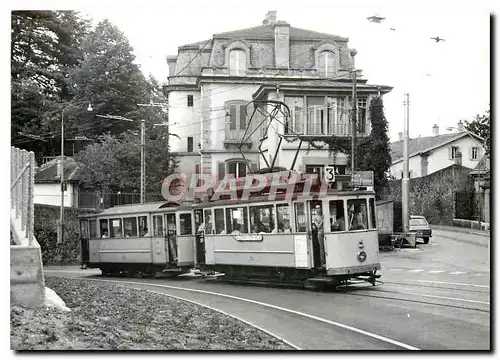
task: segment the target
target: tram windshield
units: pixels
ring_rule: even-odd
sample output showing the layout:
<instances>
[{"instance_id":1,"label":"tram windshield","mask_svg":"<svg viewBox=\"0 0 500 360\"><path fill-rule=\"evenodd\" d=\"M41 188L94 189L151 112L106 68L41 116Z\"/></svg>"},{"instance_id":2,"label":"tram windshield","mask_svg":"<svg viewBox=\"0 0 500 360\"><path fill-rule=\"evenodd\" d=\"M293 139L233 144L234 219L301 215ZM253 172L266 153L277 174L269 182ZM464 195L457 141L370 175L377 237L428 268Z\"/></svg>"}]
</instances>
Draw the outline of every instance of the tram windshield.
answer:
<instances>
[{"instance_id":1,"label":"tram windshield","mask_svg":"<svg viewBox=\"0 0 500 360\"><path fill-rule=\"evenodd\" d=\"M367 204L366 199L351 199L347 200L349 228L349 231L354 230L368 229Z\"/></svg>"}]
</instances>

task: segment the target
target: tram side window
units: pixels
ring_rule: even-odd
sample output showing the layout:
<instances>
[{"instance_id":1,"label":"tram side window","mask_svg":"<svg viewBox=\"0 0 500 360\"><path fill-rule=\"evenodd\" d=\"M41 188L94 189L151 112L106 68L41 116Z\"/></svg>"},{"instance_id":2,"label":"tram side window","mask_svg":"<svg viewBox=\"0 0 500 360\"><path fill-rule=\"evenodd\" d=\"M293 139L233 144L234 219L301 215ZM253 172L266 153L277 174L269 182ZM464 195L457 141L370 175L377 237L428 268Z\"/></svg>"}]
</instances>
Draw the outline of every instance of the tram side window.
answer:
<instances>
[{"instance_id":1,"label":"tram side window","mask_svg":"<svg viewBox=\"0 0 500 360\"><path fill-rule=\"evenodd\" d=\"M136 237L138 236L137 225L137 218L133 217L128 217L130 218L125 218L123 219L124 229L124 234L125 238L132 237Z\"/></svg>"},{"instance_id":2,"label":"tram side window","mask_svg":"<svg viewBox=\"0 0 500 360\"><path fill-rule=\"evenodd\" d=\"M290 214L289 205L287 204L279 204L281 205L276 205L277 214L277 218L278 232L283 233L291 233L292 231L290 219Z\"/></svg>"},{"instance_id":3,"label":"tram side window","mask_svg":"<svg viewBox=\"0 0 500 360\"><path fill-rule=\"evenodd\" d=\"M90 238L92 239L96 239L97 237L97 230L96 232L97 221L95 220L89 220L89 226Z\"/></svg>"},{"instance_id":4,"label":"tram side window","mask_svg":"<svg viewBox=\"0 0 500 360\"><path fill-rule=\"evenodd\" d=\"M81 221L80 222L80 235L82 239L89 239L88 226L88 222L85 220Z\"/></svg>"},{"instance_id":5,"label":"tram side window","mask_svg":"<svg viewBox=\"0 0 500 360\"><path fill-rule=\"evenodd\" d=\"M163 236L163 220L161 215L154 215L153 218L153 236Z\"/></svg>"},{"instance_id":6,"label":"tram side window","mask_svg":"<svg viewBox=\"0 0 500 360\"><path fill-rule=\"evenodd\" d=\"M213 229L214 231L213 225L212 214L211 210L207 209L205 211L204 209L205 221L205 234L213 234Z\"/></svg>"},{"instance_id":7,"label":"tram side window","mask_svg":"<svg viewBox=\"0 0 500 360\"><path fill-rule=\"evenodd\" d=\"M140 216L138 217L139 223L139 236L141 237L150 236L149 229L148 230L147 216Z\"/></svg>"},{"instance_id":8,"label":"tram side window","mask_svg":"<svg viewBox=\"0 0 500 360\"><path fill-rule=\"evenodd\" d=\"M267 205L265 206L256 206L250 207L250 227L251 233L276 233L276 230L274 222L274 205Z\"/></svg>"},{"instance_id":9,"label":"tram side window","mask_svg":"<svg viewBox=\"0 0 500 360\"><path fill-rule=\"evenodd\" d=\"M332 232L337 231L345 231L344 206L344 200L335 200L329 202L329 208L330 218L331 230Z\"/></svg>"},{"instance_id":10,"label":"tram side window","mask_svg":"<svg viewBox=\"0 0 500 360\"><path fill-rule=\"evenodd\" d=\"M180 220L180 235L192 235L192 219L191 214L186 213L184 214L180 214L179 218Z\"/></svg>"},{"instance_id":11,"label":"tram side window","mask_svg":"<svg viewBox=\"0 0 500 360\"><path fill-rule=\"evenodd\" d=\"M226 234L224 218L224 209L215 209L215 229L217 234Z\"/></svg>"},{"instance_id":12,"label":"tram side window","mask_svg":"<svg viewBox=\"0 0 500 360\"><path fill-rule=\"evenodd\" d=\"M112 238L116 238L123 237L122 232L122 223L121 219L117 218L114 219L110 219L110 237Z\"/></svg>"},{"instance_id":13,"label":"tram side window","mask_svg":"<svg viewBox=\"0 0 500 360\"><path fill-rule=\"evenodd\" d=\"M242 207L237 208L226 208L226 217L227 233L231 234L242 233L248 233L248 218L247 209Z\"/></svg>"},{"instance_id":14,"label":"tram side window","mask_svg":"<svg viewBox=\"0 0 500 360\"><path fill-rule=\"evenodd\" d=\"M370 200L369 198L370 208L371 227L372 229L376 229L377 228L376 219L376 208L375 201L372 197Z\"/></svg>"},{"instance_id":15,"label":"tram side window","mask_svg":"<svg viewBox=\"0 0 500 360\"><path fill-rule=\"evenodd\" d=\"M305 204L301 202L302 203L295 203L295 208L296 226L297 232L306 232L307 230L307 220L305 208Z\"/></svg>"},{"instance_id":16,"label":"tram side window","mask_svg":"<svg viewBox=\"0 0 500 360\"><path fill-rule=\"evenodd\" d=\"M204 226L203 211L201 210L196 210L194 211L195 217L195 232L196 234L200 233L205 230L204 229L205 225Z\"/></svg>"},{"instance_id":17,"label":"tram side window","mask_svg":"<svg viewBox=\"0 0 500 360\"><path fill-rule=\"evenodd\" d=\"M108 221L107 219L100 219L99 222L101 238L109 238Z\"/></svg>"},{"instance_id":18,"label":"tram side window","mask_svg":"<svg viewBox=\"0 0 500 360\"><path fill-rule=\"evenodd\" d=\"M354 230L368 229L367 206L366 199L353 199L351 200L347 200L348 212L348 217L349 231Z\"/></svg>"}]
</instances>

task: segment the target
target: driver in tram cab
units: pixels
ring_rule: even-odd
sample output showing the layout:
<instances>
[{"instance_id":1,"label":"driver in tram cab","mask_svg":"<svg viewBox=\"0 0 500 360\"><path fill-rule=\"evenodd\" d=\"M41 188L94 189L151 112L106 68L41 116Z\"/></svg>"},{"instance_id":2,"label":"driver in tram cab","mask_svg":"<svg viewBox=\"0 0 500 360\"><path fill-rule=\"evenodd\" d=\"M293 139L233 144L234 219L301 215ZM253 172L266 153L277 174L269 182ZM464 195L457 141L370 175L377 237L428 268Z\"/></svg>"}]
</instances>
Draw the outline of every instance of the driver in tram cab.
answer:
<instances>
[{"instance_id":1,"label":"driver in tram cab","mask_svg":"<svg viewBox=\"0 0 500 360\"><path fill-rule=\"evenodd\" d=\"M324 239L324 221L322 212L321 207L322 206L318 204L315 208L315 214L313 217L313 225L316 230L318 242L320 250L320 256L322 264L322 266L325 266L326 262L325 258Z\"/></svg>"}]
</instances>

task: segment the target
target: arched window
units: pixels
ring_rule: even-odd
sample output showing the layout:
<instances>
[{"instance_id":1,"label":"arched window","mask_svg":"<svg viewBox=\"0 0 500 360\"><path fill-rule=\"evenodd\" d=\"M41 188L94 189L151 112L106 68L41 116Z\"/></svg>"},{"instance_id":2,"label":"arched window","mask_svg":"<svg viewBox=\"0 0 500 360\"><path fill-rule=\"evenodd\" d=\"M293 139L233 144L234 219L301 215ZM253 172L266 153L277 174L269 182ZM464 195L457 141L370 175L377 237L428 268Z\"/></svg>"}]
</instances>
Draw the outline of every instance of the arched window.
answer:
<instances>
[{"instance_id":1,"label":"arched window","mask_svg":"<svg viewBox=\"0 0 500 360\"><path fill-rule=\"evenodd\" d=\"M334 53L330 51L324 51L319 54L318 61L318 67L317 65L318 72L320 77L330 77L334 76L335 68L334 66L335 62Z\"/></svg>"},{"instance_id":2,"label":"arched window","mask_svg":"<svg viewBox=\"0 0 500 360\"><path fill-rule=\"evenodd\" d=\"M234 49L236 50L231 50L229 56L229 69L230 75L239 76L245 76L247 61L246 57L246 53L244 50L238 49Z\"/></svg>"}]
</instances>

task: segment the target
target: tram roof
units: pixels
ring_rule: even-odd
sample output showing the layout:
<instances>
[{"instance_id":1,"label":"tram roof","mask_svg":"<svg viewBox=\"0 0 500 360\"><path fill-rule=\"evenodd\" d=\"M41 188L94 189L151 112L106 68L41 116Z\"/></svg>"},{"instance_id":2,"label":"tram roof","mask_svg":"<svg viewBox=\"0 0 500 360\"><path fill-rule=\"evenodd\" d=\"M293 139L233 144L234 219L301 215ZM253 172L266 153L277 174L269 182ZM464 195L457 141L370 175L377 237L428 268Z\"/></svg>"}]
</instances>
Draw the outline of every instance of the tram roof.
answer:
<instances>
[{"instance_id":1,"label":"tram roof","mask_svg":"<svg viewBox=\"0 0 500 360\"><path fill-rule=\"evenodd\" d=\"M179 204L174 203L170 202L163 201L161 202L157 202L138 204L133 204L121 205L109 208L99 213L84 215L80 216L80 218L105 217L116 215L130 214L139 213L146 213L160 211L161 209L176 208L180 208Z\"/></svg>"}]
</instances>

